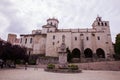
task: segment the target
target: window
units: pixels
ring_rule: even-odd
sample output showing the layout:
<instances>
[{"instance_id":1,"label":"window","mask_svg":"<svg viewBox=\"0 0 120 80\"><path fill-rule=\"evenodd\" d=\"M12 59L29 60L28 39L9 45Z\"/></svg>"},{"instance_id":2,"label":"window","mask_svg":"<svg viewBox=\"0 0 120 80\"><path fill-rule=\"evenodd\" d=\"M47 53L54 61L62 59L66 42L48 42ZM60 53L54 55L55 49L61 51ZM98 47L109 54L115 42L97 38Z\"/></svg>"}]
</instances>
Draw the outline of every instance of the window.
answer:
<instances>
[{"instance_id":1,"label":"window","mask_svg":"<svg viewBox=\"0 0 120 80\"><path fill-rule=\"evenodd\" d=\"M95 36L94 32L93 34L92 32L92 36Z\"/></svg>"},{"instance_id":2,"label":"window","mask_svg":"<svg viewBox=\"0 0 120 80\"><path fill-rule=\"evenodd\" d=\"M98 26L100 26L100 23L98 21Z\"/></svg>"},{"instance_id":3,"label":"window","mask_svg":"<svg viewBox=\"0 0 120 80\"><path fill-rule=\"evenodd\" d=\"M25 40L25 45L27 42L27 37Z\"/></svg>"},{"instance_id":4,"label":"window","mask_svg":"<svg viewBox=\"0 0 120 80\"><path fill-rule=\"evenodd\" d=\"M52 22L50 24L52 27Z\"/></svg>"},{"instance_id":5,"label":"window","mask_svg":"<svg viewBox=\"0 0 120 80\"><path fill-rule=\"evenodd\" d=\"M53 35L53 39L55 39L55 35Z\"/></svg>"},{"instance_id":6,"label":"window","mask_svg":"<svg viewBox=\"0 0 120 80\"><path fill-rule=\"evenodd\" d=\"M86 40L89 40L89 37L86 37Z\"/></svg>"},{"instance_id":7,"label":"window","mask_svg":"<svg viewBox=\"0 0 120 80\"><path fill-rule=\"evenodd\" d=\"M101 25L104 26L102 21Z\"/></svg>"},{"instance_id":8,"label":"window","mask_svg":"<svg viewBox=\"0 0 120 80\"><path fill-rule=\"evenodd\" d=\"M99 35L98 37L97 37L99 41L100 39Z\"/></svg>"},{"instance_id":9,"label":"window","mask_svg":"<svg viewBox=\"0 0 120 80\"><path fill-rule=\"evenodd\" d=\"M30 38L30 43L32 43L32 38Z\"/></svg>"},{"instance_id":10,"label":"window","mask_svg":"<svg viewBox=\"0 0 120 80\"><path fill-rule=\"evenodd\" d=\"M54 41L53 44L54 45L55 45Z\"/></svg>"},{"instance_id":11,"label":"window","mask_svg":"<svg viewBox=\"0 0 120 80\"><path fill-rule=\"evenodd\" d=\"M105 23L105 26L107 26L107 23Z\"/></svg>"},{"instance_id":12,"label":"window","mask_svg":"<svg viewBox=\"0 0 120 80\"><path fill-rule=\"evenodd\" d=\"M77 37L75 37L75 40L77 40Z\"/></svg>"}]
</instances>

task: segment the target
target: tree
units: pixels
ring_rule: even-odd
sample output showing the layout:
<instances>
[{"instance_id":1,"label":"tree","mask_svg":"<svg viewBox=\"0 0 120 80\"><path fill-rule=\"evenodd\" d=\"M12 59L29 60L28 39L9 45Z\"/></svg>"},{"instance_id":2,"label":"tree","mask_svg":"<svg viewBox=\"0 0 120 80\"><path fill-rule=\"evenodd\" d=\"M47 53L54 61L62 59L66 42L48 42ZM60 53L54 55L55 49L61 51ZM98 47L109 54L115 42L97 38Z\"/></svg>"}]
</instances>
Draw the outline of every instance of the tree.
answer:
<instances>
[{"instance_id":1,"label":"tree","mask_svg":"<svg viewBox=\"0 0 120 80\"><path fill-rule=\"evenodd\" d=\"M115 49L115 53L114 57L120 60L120 33L118 34L117 34L115 43L114 47Z\"/></svg>"},{"instance_id":2,"label":"tree","mask_svg":"<svg viewBox=\"0 0 120 80\"><path fill-rule=\"evenodd\" d=\"M67 61L70 62L71 62L72 56L70 51L69 48L66 48L67 54Z\"/></svg>"},{"instance_id":3,"label":"tree","mask_svg":"<svg viewBox=\"0 0 120 80\"><path fill-rule=\"evenodd\" d=\"M119 34L118 33L116 37L115 48L115 52L116 54L120 54L120 33Z\"/></svg>"},{"instance_id":4,"label":"tree","mask_svg":"<svg viewBox=\"0 0 120 80\"><path fill-rule=\"evenodd\" d=\"M16 61L19 60L25 60L23 61L28 62L27 48L19 46L20 45L12 45L11 43L3 41L0 41L0 59L2 59L6 65L6 61L9 60L15 63L14 64L16 67Z\"/></svg>"}]
</instances>

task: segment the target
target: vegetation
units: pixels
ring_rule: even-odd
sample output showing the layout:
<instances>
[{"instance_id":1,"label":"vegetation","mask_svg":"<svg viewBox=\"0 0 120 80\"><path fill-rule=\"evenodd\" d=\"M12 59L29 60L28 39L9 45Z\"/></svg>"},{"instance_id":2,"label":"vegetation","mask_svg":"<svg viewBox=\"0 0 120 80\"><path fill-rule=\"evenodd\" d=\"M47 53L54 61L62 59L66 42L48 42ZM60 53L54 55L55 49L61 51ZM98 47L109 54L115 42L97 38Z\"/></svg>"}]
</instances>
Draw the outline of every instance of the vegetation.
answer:
<instances>
[{"instance_id":1,"label":"vegetation","mask_svg":"<svg viewBox=\"0 0 120 80\"><path fill-rule=\"evenodd\" d=\"M78 70L78 68L79 70L78 65L70 64L72 65L68 65L68 69L73 70Z\"/></svg>"},{"instance_id":2,"label":"vegetation","mask_svg":"<svg viewBox=\"0 0 120 80\"><path fill-rule=\"evenodd\" d=\"M70 62L71 62L72 58L71 52L70 52L69 48L66 48L67 54L67 61Z\"/></svg>"},{"instance_id":3,"label":"vegetation","mask_svg":"<svg viewBox=\"0 0 120 80\"><path fill-rule=\"evenodd\" d=\"M16 66L16 64L18 61L19 60L24 60L26 63L28 60L28 56L26 52L27 52L27 49L24 47L22 47L18 45L12 45L12 44L8 42L0 41L0 59L2 59L4 63L5 66L6 64L7 66L7 62L8 60L14 63L14 66ZM3 64L1 65L2 66L4 65Z\"/></svg>"},{"instance_id":4,"label":"vegetation","mask_svg":"<svg viewBox=\"0 0 120 80\"><path fill-rule=\"evenodd\" d=\"M120 33L118 34L117 34L115 43L114 47L115 49L115 53L114 57L116 60L120 60Z\"/></svg>"},{"instance_id":5,"label":"vegetation","mask_svg":"<svg viewBox=\"0 0 120 80\"><path fill-rule=\"evenodd\" d=\"M55 65L53 64L48 64L47 67L47 69L55 69Z\"/></svg>"}]
</instances>

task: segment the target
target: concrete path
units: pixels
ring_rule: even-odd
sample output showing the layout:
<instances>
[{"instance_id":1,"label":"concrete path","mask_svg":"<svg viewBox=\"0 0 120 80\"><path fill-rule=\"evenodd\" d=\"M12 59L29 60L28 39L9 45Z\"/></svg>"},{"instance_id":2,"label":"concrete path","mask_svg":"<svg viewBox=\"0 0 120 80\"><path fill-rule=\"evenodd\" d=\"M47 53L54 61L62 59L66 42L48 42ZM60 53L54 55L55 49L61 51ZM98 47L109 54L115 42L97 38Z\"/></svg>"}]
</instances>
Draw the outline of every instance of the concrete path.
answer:
<instances>
[{"instance_id":1,"label":"concrete path","mask_svg":"<svg viewBox=\"0 0 120 80\"><path fill-rule=\"evenodd\" d=\"M120 71L97 71L87 70L83 70L83 72L81 73L73 73L75 74L68 73L70 74L66 73L57 73L45 72L44 69L38 68L40 69L29 68L26 70L22 68L20 69L7 69L1 70L0 68L0 80L120 80Z\"/></svg>"}]
</instances>

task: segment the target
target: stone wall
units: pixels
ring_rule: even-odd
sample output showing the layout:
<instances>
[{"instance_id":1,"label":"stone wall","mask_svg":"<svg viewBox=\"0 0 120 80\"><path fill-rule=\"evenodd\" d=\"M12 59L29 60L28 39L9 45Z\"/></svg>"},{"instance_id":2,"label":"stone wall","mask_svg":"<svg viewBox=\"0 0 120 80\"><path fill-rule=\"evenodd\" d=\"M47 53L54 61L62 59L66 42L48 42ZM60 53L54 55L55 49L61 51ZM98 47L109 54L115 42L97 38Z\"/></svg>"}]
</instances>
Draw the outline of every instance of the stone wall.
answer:
<instances>
[{"instance_id":1,"label":"stone wall","mask_svg":"<svg viewBox=\"0 0 120 80\"><path fill-rule=\"evenodd\" d=\"M52 63L57 64L58 62L58 58L56 57L40 57L39 60L39 64L48 64Z\"/></svg>"},{"instance_id":2,"label":"stone wall","mask_svg":"<svg viewBox=\"0 0 120 80\"><path fill-rule=\"evenodd\" d=\"M84 63L80 63L76 65L78 65L80 69L91 70L113 70L118 71L119 70L120 72L120 61L105 61L103 62L98 62Z\"/></svg>"}]
</instances>

